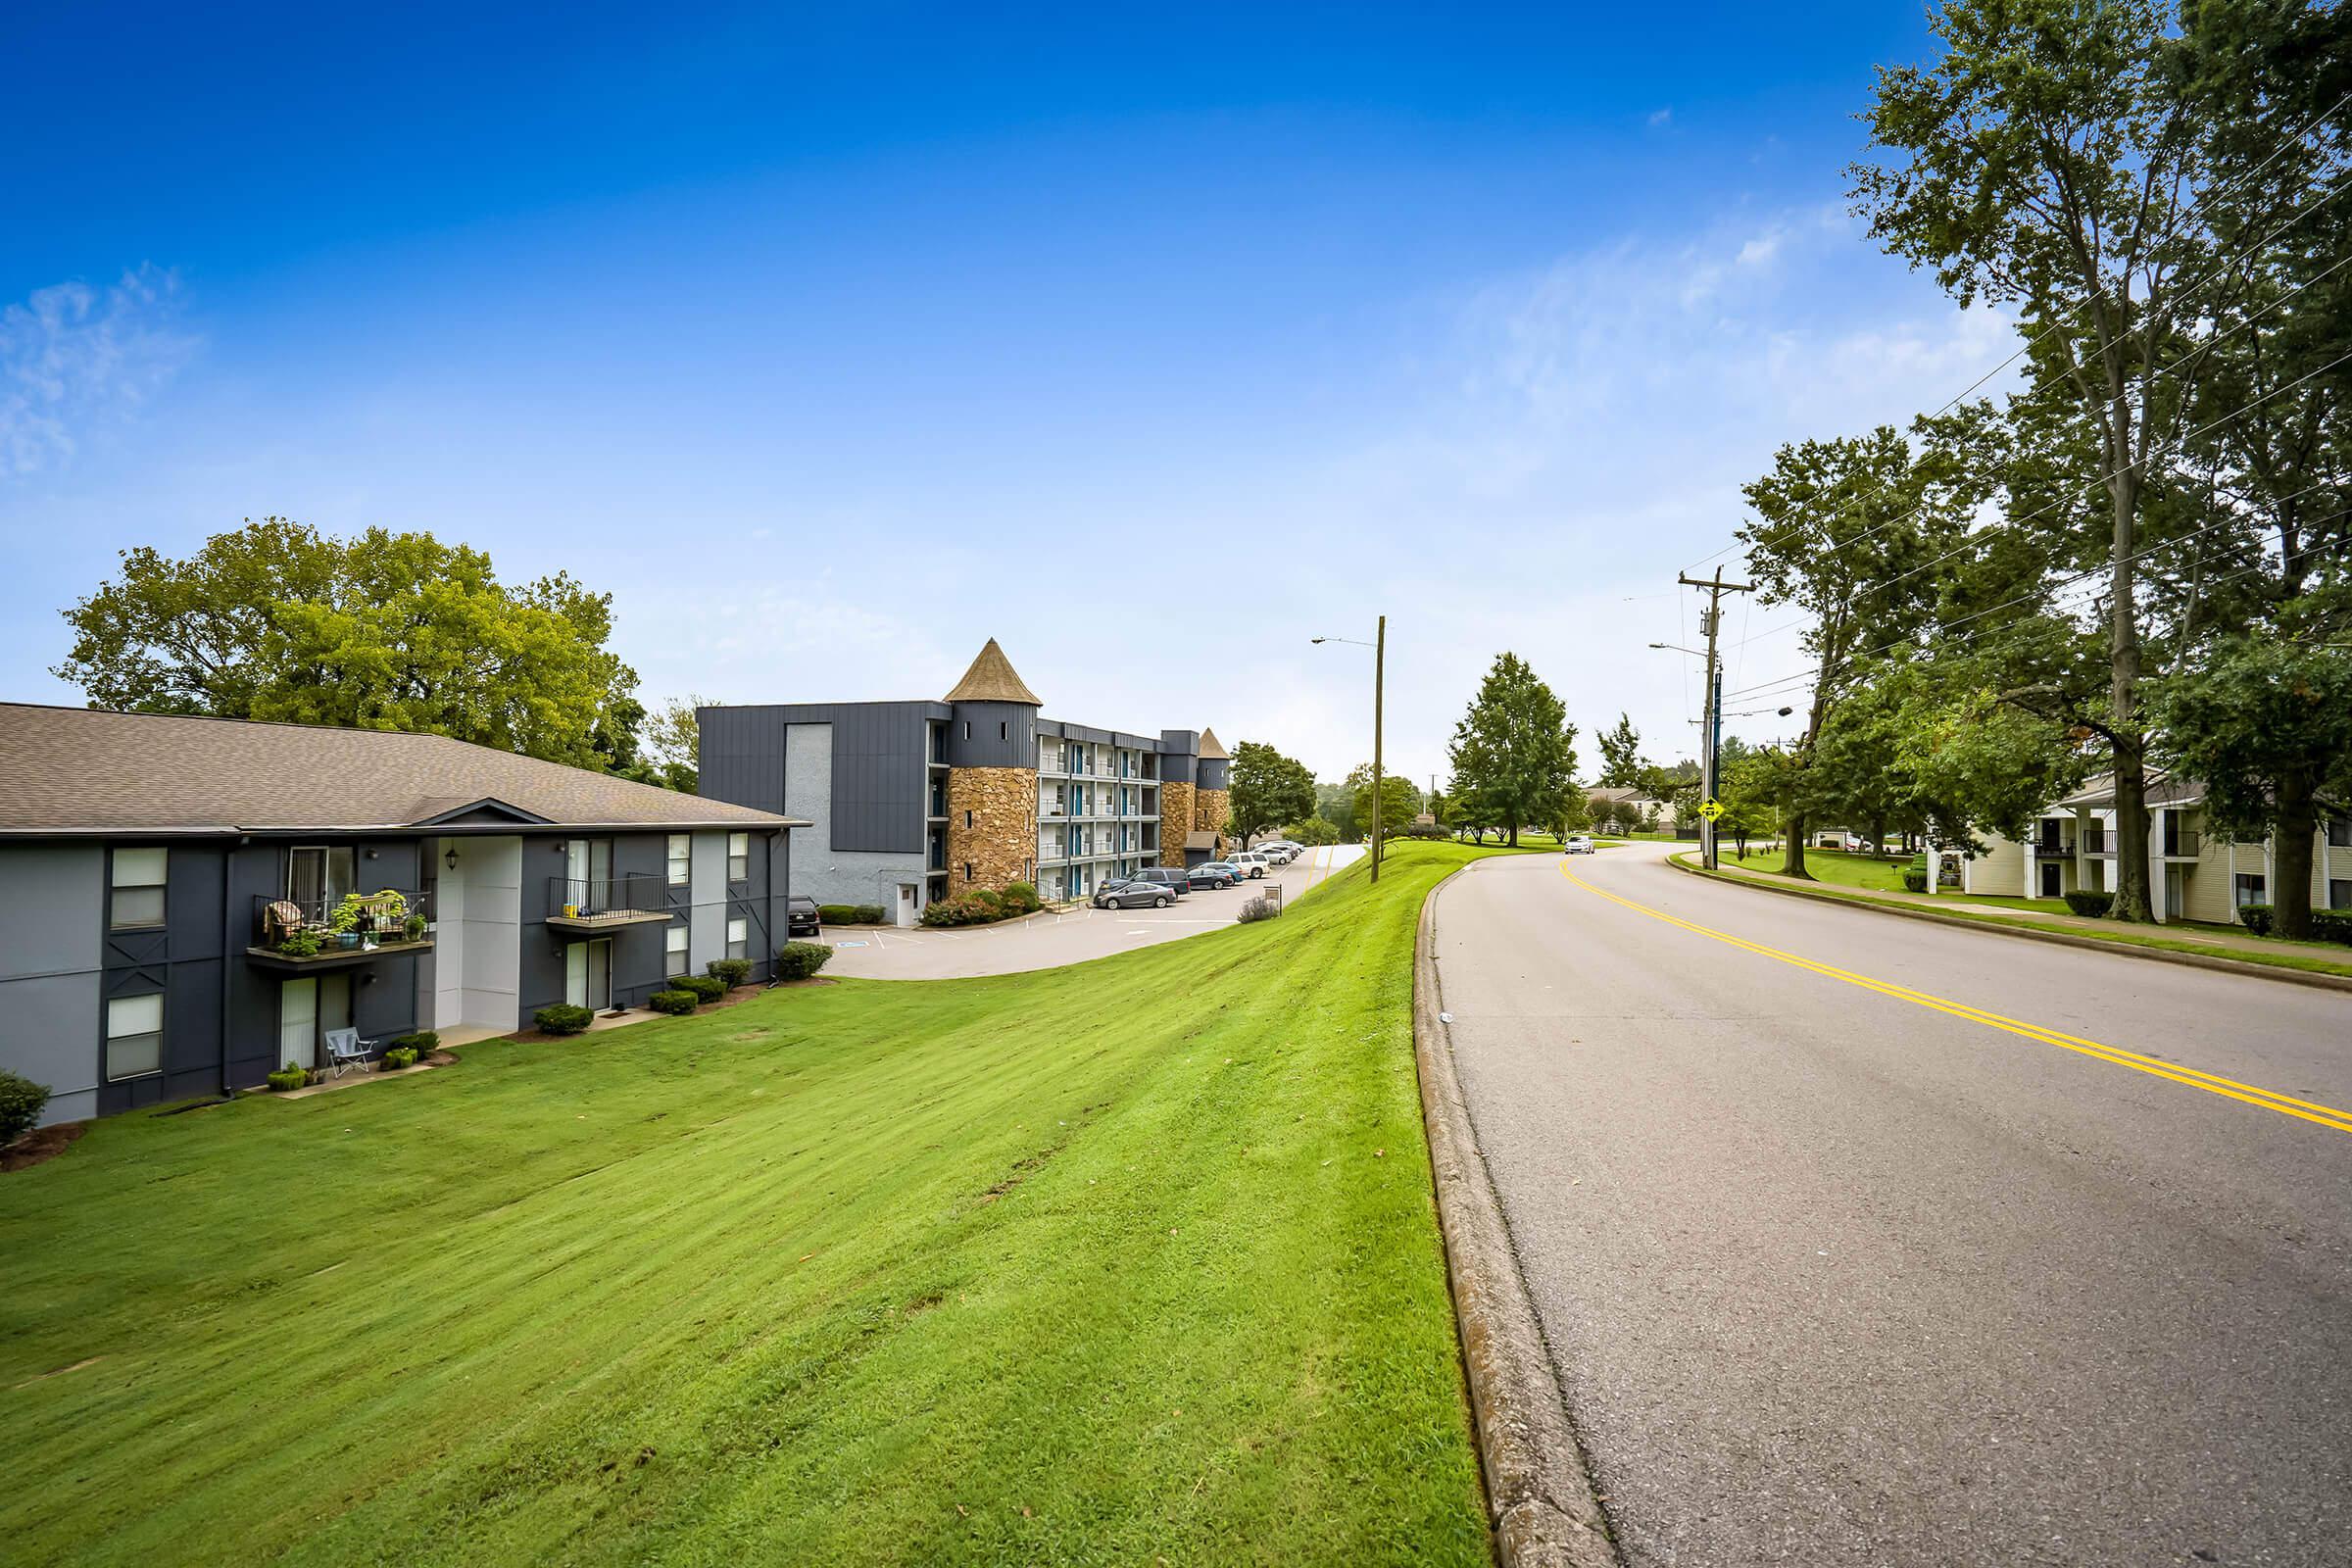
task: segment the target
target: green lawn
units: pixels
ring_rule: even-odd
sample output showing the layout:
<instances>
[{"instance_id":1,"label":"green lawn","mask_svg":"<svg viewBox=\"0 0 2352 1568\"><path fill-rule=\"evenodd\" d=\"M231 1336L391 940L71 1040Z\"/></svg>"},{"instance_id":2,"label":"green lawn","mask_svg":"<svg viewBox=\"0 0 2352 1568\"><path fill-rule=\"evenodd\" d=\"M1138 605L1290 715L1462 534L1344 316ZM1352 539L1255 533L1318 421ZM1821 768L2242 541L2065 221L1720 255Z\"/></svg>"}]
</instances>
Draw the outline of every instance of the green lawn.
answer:
<instances>
[{"instance_id":1,"label":"green lawn","mask_svg":"<svg viewBox=\"0 0 2352 1568\"><path fill-rule=\"evenodd\" d=\"M1282 916L1059 971L937 984L848 982L564 1043L480 1045L456 1068L292 1102L258 1098L185 1115L117 1117L48 1164L0 1178L0 1450L9 1456L0 1526L11 1562L464 1563L1489 1562L1489 1545L1418 1109L1408 1009L1413 921L1427 889L1474 851L1399 842L1377 891L1352 867Z\"/></svg>"},{"instance_id":2,"label":"green lawn","mask_svg":"<svg viewBox=\"0 0 2352 1568\"><path fill-rule=\"evenodd\" d=\"M1808 873L1819 882L1879 891L1903 891L1902 873L1910 858L1889 858L1841 851L1807 848L1804 861ZM1785 862L1785 852L1751 847L1745 858L1719 852L1719 863L1752 871L1778 873Z\"/></svg>"}]
</instances>

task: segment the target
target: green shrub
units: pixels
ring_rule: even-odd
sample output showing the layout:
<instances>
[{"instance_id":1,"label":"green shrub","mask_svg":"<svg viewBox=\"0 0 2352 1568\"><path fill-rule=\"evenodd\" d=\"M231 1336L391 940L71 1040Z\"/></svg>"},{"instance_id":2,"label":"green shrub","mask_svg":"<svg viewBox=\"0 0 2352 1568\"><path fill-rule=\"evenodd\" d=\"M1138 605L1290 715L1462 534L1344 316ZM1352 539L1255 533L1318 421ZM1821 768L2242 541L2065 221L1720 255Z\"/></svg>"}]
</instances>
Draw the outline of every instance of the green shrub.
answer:
<instances>
[{"instance_id":1,"label":"green shrub","mask_svg":"<svg viewBox=\"0 0 2352 1568\"><path fill-rule=\"evenodd\" d=\"M309 928L301 928L288 932L279 939L276 950L281 955L294 957L316 956L322 949L322 940L317 931Z\"/></svg>"},{"instance_id":2,"label":"green shrub","mask_svg":"<svg viewBox=\"0 0 2352 1568\"><path fill-rule=\"evenodd\" d=\"M567 1004L558 1004L538 1008L533 1015L534 1025L540 1032L551 1035L576 1035L587 1029L595 1014L588 1007Z\"/></svg>"},{"instance_id":3,"label":"green shrub","mask_svg":"<svg viewBox=\"0 0 2352 1568\"><path fill-rule=\"evenodd\" d=\"M730 989L748 983L752 970L752 962L746 958L722 958L710 960L706 967L707 973L722 982L722 988Z\"/></svg>"},{"instance_id":4,"label":"green shrub","mask_svg":"<svg viewBox=\"0 0 2352 1568\"><path fill-rule=\"evenodd\" d=\"M921 923L931 926L957 926L986 923L1002 917L1002 909L992 898L985 903L978 894L965 894L935 901L925 906Z\"/></svg>"},{"instance_id":5,"label":"green shrub","mask_svg":"<svg viewBox=\"0 0 2352 1568\"><path fill-rule=\"evenodd\" d=\"M2316 939L2352 946L2352 909L2316 909L2311 910L2311 935Z\"/></svg>"},{"instance_id":6,"label":"green shrub","mask_svg":"<svg viewBox=\"0 0 2352 1568\"><path fill-rule=\"evenodd\" d=\"M45 1086L12 1072L0 1070L0 1147L5 1147L32 1129L50 1099L51 1091Z\"/></svg>"},{"instance_id":7,"label":"green shrub","mask_svg":"<svg viewBox=\"0 0 2352 1568\"><path fill-rule=\"evenodd\" d=\"M696 976L673 976L668 982L668 988L674 992L685 992L691 995L700 1003L713 1003L723 998L727 989L726 982L714 976L708 975Z\"/></svg>"},{"instance_id":8,"label":"green shrub","mask_svg":"<svg viewBox=\"0 0 2352 1568\"><path fill-rule=\"evenodd\" d=\"M695 992L680 990L663 990L653 993L648 999L648 1004L654 1010L672 1015L683 1015L692 1013L699 1003Z\"/></svg>"},{"instance_id":9,"label":"green shrub","mask_svg":"<svg viewBox=\"0 0 2352 1568\"><path fill-rule=\"evenodd\" d=\"M2070 909L2079 916L2095 918L2107 915L2112 907L2114 895L2109 892L2078 889L2065 893L2063 897Z\"/></svg>"},{"instance_id":10,"label":"green shrub","mask_svg":"<svg viewBox=\"0 0 2352 1568\"><path fill-rule=\"evenodd\" d=\"M827 925L844 925L858 923L858 906L845 904L819 904L818 908L820 923Z\"/></svg>"},{"instance_id":11,"label":"green shrub","mask_svg":"<svg viewBox=\"0 0 2352 1568\"><path fill-rule=\"evenodd\" d=\"M831 957L833 950L825 945L794 942L785 944L777 951L775 961L775 975L780 980L798 980L813 977Z\"/></svg>"},{"instance_id":12,"label":"green shrub","mask_svg":"<svg viewBox=\"0 0 2352 1568\"><path fill-rule=\"evenodd\" d=\"M1275 918L1279 912L1273 902L1261 895L1250 899L1241 906L1237 916L1239 923L1254 923Z\"/></svg>"},{"instance_id":13,"label":"green shrub","mask_svg":"<svg viewBox=\"0 0 2352 1568\"><path fill-rule=\"evenodd\" d=\"M1926 893L1928 889L1928 877L1925 870L1906 869L1902 874L1903 883L1906 890L1913 893Z\"/></svg>"},{"instance_id":14,"label":"green shrub","mask_svg":"<svg viewBox=\"0 0 2352 1568\"><path fill-rule=\"evenodd\" d=\"M391 1047L383 1053L380 1063L382 1070L398 1071L413 1066L417 1059L417 1052L412 1047Z\"/></svg>"},{"instance_id":15,"label":"green shrub","mask_svg":"<svg viewBox=\"0 0 2352 1568\"><path fill-rule=\"evenodd\" d=\"M436 1030L421 1030L394 1037L388 1044L389 1049L405 1049L413 1051L420 1059L438 1050L441 1040Z\"/></svg>"},{"instance_id":16,"label":"green shrub","mask_svg":"<svg viewBox=\"0 0 2352 1568\"><path fill-rule=\"evenodd\" d=\"M883 906L872 905L859 905L855 907L855 923L865 924L880 924L885 922L886 912Z\"/></svg>"},{"instance_id":17,"label":"green shrub","mask_svg":"<svg viewBox=\"0 0 2352 1568\"><path fill-rule=\"evenodd\" d=\"M2236 912L2239 920L2248 930L2259 936L2267 936L2273 931L2275 908L2268 904L2249 904L2239 906Z\"/></svg>"},{"instance_id":18,"label":"green shrub","mask_svg":"<svg viewBox=\"0 0 2352 1568\"><path fill-rule=\"evenodd\" d=\"M999 897L1000 906L1007 916L1037 912L1044 906L1033 885L1021 882L1015 882L1007 886Z\"/></svg>"},{"instance_id":19,"label":"green shrub","mask_svg":"<svg viewBox=\"0 0 2352 1568\"><path fill-rule=\"evenodd\" d=\"M1002 917L1005 911L1002 895L994 890L975 889L960 896L964 901L986 912L986 917L992 919Z\"/></svg>"},{"instance_id":20,"label":"green shrub","mask_svg":"<svg viewBox=\"0 0 2352 1568\"><path fill-rule=\"evenodd\" d=\"M280 1069L266 1075L266 1081L271 1090L280 1092L303 1088L309 1080L309 1071L294 1063L289 1062Z\"/></svg>"}]
</instances>

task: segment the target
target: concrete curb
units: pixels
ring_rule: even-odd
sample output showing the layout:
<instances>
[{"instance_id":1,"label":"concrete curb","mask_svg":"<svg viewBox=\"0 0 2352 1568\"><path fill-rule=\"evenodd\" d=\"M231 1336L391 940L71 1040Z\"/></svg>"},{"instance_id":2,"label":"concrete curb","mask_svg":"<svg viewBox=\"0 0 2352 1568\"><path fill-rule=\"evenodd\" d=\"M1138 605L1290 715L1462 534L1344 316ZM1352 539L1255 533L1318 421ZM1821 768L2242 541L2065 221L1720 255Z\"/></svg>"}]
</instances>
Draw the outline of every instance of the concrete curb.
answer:
<instances>
[{"instance_id":1,"label":"concrete curb","mask_svg":"<svg viewBox=\"0 0 2352 1568\"><path fill-rule=\"evenodd\" d=\"M1420 911L1414 956L1413 1016L1417 1070L1437 1200L1491 1516L1503 1568L1615 1568L1620 1563L1574 1430L1482 1154L1478 1150L1441 1009L1442 998L1434 956L1435 897L1465 865L1433 887Z\"/></svg>"},{"instance_id":2,"label":"concrete curb","mask_svg":"<svg viewBox=\"0 0 2352 1568\"><path fill-rule=\"evenodd\" d=\"M2014 925L1791 885L1782 885L1736 873L1710 872L1670 854L1665 860L1676 869L1697 877L1786 897L1793 897L1960 928L2138 958L2343 992L2352 994L2352 978L2230 958L2217 955L2191 954L2110 941L2060 930Z\"/></svg>"}]
</instances>

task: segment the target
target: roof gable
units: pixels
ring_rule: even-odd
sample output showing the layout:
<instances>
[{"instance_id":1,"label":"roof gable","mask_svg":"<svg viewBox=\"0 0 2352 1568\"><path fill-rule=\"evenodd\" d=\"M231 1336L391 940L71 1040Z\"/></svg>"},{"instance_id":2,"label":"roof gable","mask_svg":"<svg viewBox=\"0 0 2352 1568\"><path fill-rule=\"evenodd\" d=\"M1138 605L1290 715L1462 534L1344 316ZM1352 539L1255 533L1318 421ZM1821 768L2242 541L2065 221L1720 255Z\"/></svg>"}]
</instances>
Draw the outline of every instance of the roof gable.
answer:
<instances>
[{"instance_id":1,"label":"roof gable","mask_svg":"<svg viewBox=\"0 0 2352 1568\"><path fill-rule=\"evenodd\" d=\"M1042 701L1022 681L996 640L991 637L957 683L947 695L947 702L999 702L1042 707Z\"/></svg>"}]
</instances>

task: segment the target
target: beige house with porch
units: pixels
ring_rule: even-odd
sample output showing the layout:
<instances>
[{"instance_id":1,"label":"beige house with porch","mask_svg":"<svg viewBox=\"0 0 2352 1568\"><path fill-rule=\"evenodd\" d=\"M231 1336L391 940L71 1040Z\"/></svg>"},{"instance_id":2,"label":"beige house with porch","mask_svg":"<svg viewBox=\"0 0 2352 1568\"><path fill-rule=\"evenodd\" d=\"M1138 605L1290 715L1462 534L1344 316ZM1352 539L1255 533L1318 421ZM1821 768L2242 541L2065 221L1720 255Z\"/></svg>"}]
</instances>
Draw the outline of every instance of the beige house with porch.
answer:
<instances>
[{"instance_id":1,"label":"beige house with porch","mask_svg":"<svg viewBox=\"0 0 2352 1568\"><path fill-rule=\"evenodd\" d=\"M2203 785L2198 780L2156 774L2150 778L2146 799L2151 820L2148 880L2153 910L2158 921L2191 920L2218 924L2238 923L2239 906L2276 903L2276 858L2271 840L2233 840L2207 830ZM1962 859L1960 891L1965 894L2056 899L2076 890L2115 892L2118 882L2113 780L2103 776L2039 812L2024 841L1992 835L1984 854ZM2325 815L2314 839L2311 897L2314 908L2352 908L2352 814Z\"/></svg>"}]
</instances>

